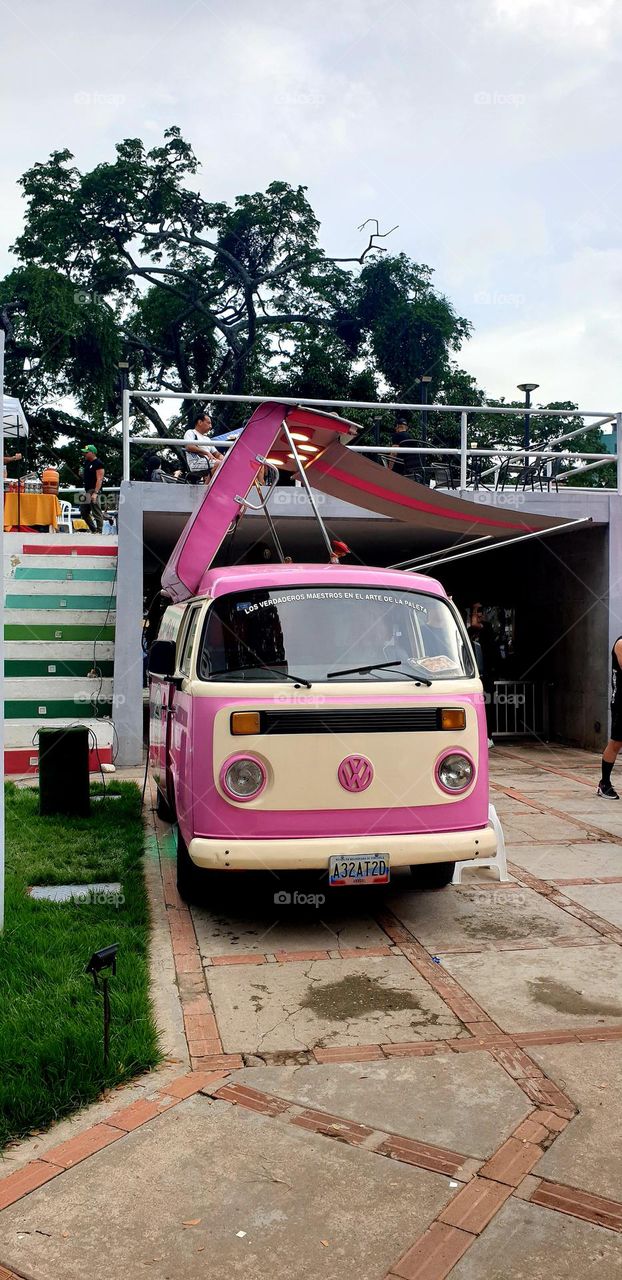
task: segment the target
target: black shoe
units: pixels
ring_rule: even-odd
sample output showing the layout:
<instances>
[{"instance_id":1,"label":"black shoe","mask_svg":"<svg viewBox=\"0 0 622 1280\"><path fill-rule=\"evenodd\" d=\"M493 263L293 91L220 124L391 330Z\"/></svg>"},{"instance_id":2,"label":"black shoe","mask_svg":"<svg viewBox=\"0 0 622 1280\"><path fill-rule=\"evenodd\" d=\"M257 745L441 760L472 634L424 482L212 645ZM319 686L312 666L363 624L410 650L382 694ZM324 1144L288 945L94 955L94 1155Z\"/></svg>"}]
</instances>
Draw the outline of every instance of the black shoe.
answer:
<instances>
[{"instance_id":1,"label":"black shoe","mask_svg":"<svg viewBox=\"0 0 622 1280\"><path fill-rule=\"evenodd\" d=\"M610 783L606 783L600 782L597 789L597 795L602 798L613 800L619 800L619 795Z\"/></svg>"}]
</instances>

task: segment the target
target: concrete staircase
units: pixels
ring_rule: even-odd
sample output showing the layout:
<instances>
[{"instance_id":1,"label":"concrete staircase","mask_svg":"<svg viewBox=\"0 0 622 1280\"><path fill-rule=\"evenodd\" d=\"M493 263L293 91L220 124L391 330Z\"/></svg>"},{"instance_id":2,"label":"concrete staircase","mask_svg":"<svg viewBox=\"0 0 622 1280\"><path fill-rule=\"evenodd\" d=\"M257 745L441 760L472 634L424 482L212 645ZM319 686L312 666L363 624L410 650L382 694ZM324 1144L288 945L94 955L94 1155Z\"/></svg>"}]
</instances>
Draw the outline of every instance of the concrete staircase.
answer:
<instances>
[{"instance_id":1,"label":"concrete staircase","mask_svg":"<svg viewBox=\"0 0 622 1280\"><path fill-rule=\"evenodd\" d=\"M75 723L86 724L90 731L90 769L95 770L113 758L112 685L115 629L117 538L85 534L63 535L11 533L4 535L5 775L36 772L38 764L37 731L41 726L60 727Z\"/></svg>"}]
</instances>

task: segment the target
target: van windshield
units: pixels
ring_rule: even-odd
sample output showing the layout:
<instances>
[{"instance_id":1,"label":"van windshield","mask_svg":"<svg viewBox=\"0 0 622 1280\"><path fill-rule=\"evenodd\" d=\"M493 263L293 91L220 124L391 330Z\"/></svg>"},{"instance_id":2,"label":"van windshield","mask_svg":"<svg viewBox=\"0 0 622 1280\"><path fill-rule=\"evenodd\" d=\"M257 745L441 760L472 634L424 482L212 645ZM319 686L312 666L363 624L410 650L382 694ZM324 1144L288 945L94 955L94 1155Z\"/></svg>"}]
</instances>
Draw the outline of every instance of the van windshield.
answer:
<instances>
[{"instance_id":1,"label":"van windshield","mask_svg":"<svg viewBox=\"0 0 622 1280\"><path fill-rule=\"evenodd\" d=\"M218 597L209 609L201 645L197 674L202 679L273 681L288 675L321 682L333 672L332 684L342 680L371 681L404 679L407 673L433 681L476 675L464 630L445 599L417 592L341 586L257 590ZM369 665L395 663L392 667L354 675L333 673Z\"/></svg>"}]
</instances>

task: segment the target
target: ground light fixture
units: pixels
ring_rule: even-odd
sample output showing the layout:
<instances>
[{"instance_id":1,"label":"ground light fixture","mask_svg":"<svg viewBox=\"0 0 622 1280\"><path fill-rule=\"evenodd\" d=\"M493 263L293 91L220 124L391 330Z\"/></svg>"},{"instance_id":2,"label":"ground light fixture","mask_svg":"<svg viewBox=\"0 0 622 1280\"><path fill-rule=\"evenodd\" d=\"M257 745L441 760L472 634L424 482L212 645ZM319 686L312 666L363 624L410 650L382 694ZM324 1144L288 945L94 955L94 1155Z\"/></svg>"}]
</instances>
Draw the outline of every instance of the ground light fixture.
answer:
<instances>
[{"instance_id":1,"label":"ground light fixture","mask_svg":"<svg viewBox=\"0 0 622 1280\"><path fill-rule=\"evenodd\" d=\"M109 970L112 975L116 975L116 958L119 946L115 942L93 953L86 967L85 972L92 975L96 991L101 991L103 998L103 1053L104 1065L108 1064L109 1050L109 1033L111 1016L109 992Z\"/></svg>"}]
</instances>

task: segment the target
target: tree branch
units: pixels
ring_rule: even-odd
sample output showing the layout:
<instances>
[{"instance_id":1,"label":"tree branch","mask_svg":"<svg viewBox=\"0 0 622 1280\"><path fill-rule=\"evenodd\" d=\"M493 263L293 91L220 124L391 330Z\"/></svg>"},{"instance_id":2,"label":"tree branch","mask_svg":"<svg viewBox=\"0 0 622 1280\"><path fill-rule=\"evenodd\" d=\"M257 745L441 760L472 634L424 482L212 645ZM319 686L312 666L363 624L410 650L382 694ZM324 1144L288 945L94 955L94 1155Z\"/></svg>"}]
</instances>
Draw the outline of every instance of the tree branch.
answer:
<instances>
[{"instance_id":1,"label":"tree branch","mask_svg":"<svg viewBox=\"0 0 622 1280\"><path fill-rule=\"evenodd\" d=\"M342 258L332 257L327 260L337 263L355 262L362 264L369 253L373 251L386 252L384 247L374 243L375 239L386 238L398 229L399 223L385 233L380 233L378 219L370 218L358 227L359 231L363 230L370 223L375 223L376 230L370 234L368 244L359 257L346 257Z\"/></svg>"}]
</instances>

